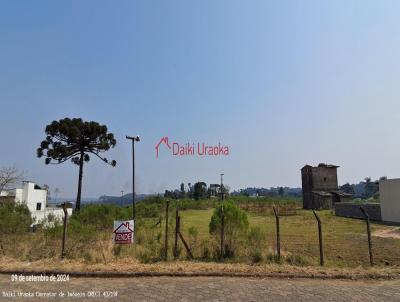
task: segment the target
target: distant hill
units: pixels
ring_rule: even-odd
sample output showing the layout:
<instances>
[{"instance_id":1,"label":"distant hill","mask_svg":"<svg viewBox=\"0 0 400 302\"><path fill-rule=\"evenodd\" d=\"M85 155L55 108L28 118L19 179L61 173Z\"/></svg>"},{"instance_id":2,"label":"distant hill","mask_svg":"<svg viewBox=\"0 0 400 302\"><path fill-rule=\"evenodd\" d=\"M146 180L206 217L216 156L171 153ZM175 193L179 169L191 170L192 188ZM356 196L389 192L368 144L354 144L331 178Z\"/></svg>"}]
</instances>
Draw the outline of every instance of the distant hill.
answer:
<instances>
[{"instance_id":1,"label":"distant hill","mask_svg":"<svg viewBox=\"0 0 400 302\"><path fill-rule=\"evenodd\" d=\"M126 205L131 205L132 203L132 193L131 193L120 196L111 196L103 195L99 197L97 201L93 201L92 203L101 204L112 204L125 206ZM144 199L146 197L152 195L144 194L136 194L135 202L136 201L140 201Z\"/></svg>"},{"instance_id":2,"label":"distant hill","mask_svg":"<svg viewBox=\"0 0 400 302\"><path fill-rule=\"evenodd\" d=\"M47 201L48 205L56 205L65 202L70 202L74 204L75 204L76 200L76 197L58 197L57 199L53 197L52 197ZM95 202L99 199L95 197L90 197L88 198L83 198L81 199L81 203L84 204Z\"/></svg>"},{"instance_id":3,"label":"distant hill","mask_svg":"<svg viewBox=\"0 0 400 302\"><path fill-rule=\"evenodd\" d=\"M97 198L96 197L84 198L81 199L81 203L84 205L85 204L104 204L127 205L131 205L132 203L132 193L121 196L111 196L103 195ZM54 197L48 201L49 206L50 205L54 205L59 204L63 202L70 202L74 204L75 204L76 198L57 198L57 201ZM146 197L152 195L142 194L136 194L136 201L140 201L142 200Z\"/></svg>"}]
</instances>

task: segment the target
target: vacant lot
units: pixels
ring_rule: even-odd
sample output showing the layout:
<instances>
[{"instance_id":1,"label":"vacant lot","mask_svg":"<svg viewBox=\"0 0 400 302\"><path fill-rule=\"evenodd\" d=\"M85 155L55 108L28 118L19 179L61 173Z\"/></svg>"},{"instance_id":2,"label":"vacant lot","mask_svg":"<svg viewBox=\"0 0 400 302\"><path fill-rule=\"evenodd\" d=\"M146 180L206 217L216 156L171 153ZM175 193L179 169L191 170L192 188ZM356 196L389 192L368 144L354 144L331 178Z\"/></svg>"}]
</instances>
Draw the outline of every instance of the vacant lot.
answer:
<instances>
[{"instance_id":1,"label":"vacant lot","mask_svg":"<svg viewBox=\"0 0 400 302\"><path fill-rule=\"evenodd\" d=\"M69 224L66 249L66 260L79 261L89 264L109 264L133 259L140 263L153 263L163 260L165 227L164 212L164 200L152 202L148 207L140 209L136 225L136 243L131 246L116 246L112 244L112 219L128 219L132 208L121 208L113 206L94 207L72 219ZM326 267L353 267L369 265L367 237L365 221L338 217L328 211L319 211L322 224ZM319 252L316 220L311 211L301 210L298 202L286 201L274 203L281 208L283 216L280 217L282 262L293 265L306 266L317 266L319 262ZM275 218L271 212L271 202L261 201L240 202L239 205L247 212L249 223L249 233L253 232L253 237L246 235L239 238L232 256L221 261L227 263L262 264L276 263ZM62 227L59 225L49 229L40 229L34 233L24 232L1 234L0 241L0 255L6 259L14 259L18 261L34 261L46 259L58 259L60 254ZM191 249L196 261L205 262L220 261L218 237L209 233L209 225L213 210L211 201L181 203L181 218L182 232ZM378 237L373 236L373 250L375 262L378 266L400 266L400 239L382 236ZM170 208L168 260L173 260L175 209L173 203ZM372 232L377 234L388 233L393 227L372 223ZM179 247L179 260L187 260L187 255L181 241Z\"/></svg>"},{"instance_id":2,"label":"vacant lot","mask_svg":"<svg viewBox=\"0 0 400 302\"><path fill-rule=\"evenodd\" d=\"M368 265L369 261L366 228L365 222L361 220L338 217L331 213L331 211L320 211L318 213L322 221L323 236L326 265L331 266L349 266ZM281 240L281 248L283 253L288 253L301 256L309 264L313 264L317 265L319 260L319 253L317 225L314 215L311 211L302 210L298 210L297 215L280 217ZM379 265L400 265L400 240L392 238L373 237L373 250L375 262ZM209 238L207 221L208 223L212 214L212 210L190 210L181 213L185 232L188 233L189 227L194 227L198 229L199 238ZM275 217L271 215L264 216L249 214L250 226L259 226L265 235L264 250L266 252L275 250ZM394 227L372 223L372 232L380 230L390 230Z\"/></svg>"}]
</instances>

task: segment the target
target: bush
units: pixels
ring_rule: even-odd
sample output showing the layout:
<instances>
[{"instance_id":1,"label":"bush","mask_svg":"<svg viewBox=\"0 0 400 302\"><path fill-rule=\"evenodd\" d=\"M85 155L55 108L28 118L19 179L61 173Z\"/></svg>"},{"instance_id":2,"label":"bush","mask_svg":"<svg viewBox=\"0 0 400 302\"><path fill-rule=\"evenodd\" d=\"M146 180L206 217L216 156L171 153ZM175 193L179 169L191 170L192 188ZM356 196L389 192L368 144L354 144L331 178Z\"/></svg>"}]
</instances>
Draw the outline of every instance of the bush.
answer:
<instances>
[{"instance_id":1,"label":"bush","mask_svg":"<svg viewBox=\"0 0 400 302\"><path fill-rule=\"evenodd\" d=\"M2 202L0 205L0 232L7 234L18 234L23 233L28 231L30 226L33 222L30 212L26 205L27 204L23 204L12 202Z\"/></svg>"},{"instance_id":2,"label":"bush","mask_svg":"<svg viewBox=\"0 0 400 302\"><path fill-rule=\"evenodd\" d=\"M262 243L265 238L265 234L262 232L260 227L252 227L249 232L248 234L247 241L248 241L247 246L249 250L250 257L253 263L254 262L260 262L262 259Z\"/></svg>"},{"instance_id":3,"label":"bush","mask_svg":"<svg viewBox=\"0 0 400 302\"><path fill-rule=\"evenodd\" d=\"M262 259L262 254L260 250L254 250L256 251L252 251L250 256L251 260L253 263L257 263L261 262L263 258Z\"/></svg>"},{"instance_id":4,"label":"bush","mask_svg":"<svg viewBox=\"0 0 400 302\"><path fill-rule=\"evenodd\" d=\"M162 204L152 203L149 204L141 202L136 204L136 213L137 217L146 218L154 218L159 217L161 212L162 206ZM132 209L131 206L130 209Z\"/></svg>"},{"instance_id":5,"label":"bush","mask_svg":"<svg viewBox=\"0 0 400 302\"><path fill-rule=\"evenodd\" d=\"M232 202L226 201L215 209L210 221L209 228L209 232L217 237L220 237L221 231L221 227L222 215L224 215L224 224L225 246L225 256L231 257L234 256L234 251L243 235L246 234L249 224L248 219L246 213L239 209L239 207Z\"/></svg>"},{"instance_id":6,"label":"bush","mask_svg":"<svg viewBox=\"0 0 400 302\"><path fill-rule=\"evenodd\" d=\"M75 211L71 216L69 224L78 227L78 225L85 226L90 226L98 230L112 229L114 220L126 220L131 218L132 214L132 208L126 208L113 205L99 204L101 205L91 204L85 206L81 208L79 212Z\"/></svg>"}]
</instances>

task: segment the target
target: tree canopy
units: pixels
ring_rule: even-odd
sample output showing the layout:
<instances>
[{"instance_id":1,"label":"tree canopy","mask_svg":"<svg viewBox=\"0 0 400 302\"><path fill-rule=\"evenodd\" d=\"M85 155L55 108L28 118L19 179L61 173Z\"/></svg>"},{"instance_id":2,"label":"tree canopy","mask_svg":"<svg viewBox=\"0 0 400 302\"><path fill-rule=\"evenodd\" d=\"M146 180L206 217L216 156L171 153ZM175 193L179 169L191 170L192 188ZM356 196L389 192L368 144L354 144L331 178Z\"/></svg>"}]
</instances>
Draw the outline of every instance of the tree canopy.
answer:
<instances>
[{"instance_id":1,"label":"tree canopy","mask_svg":"<svg viewBox=\"0 0 400 302\"><path fill-rule=\"evenodd\" d=\"M225 256L233 255L235 249L234 246L238 243L241 234L245 234L247 232L249 225L248 219L246 213L240 209L237 205L229 201L225 201L217 206L214 211L209 224L209 233L215 235L220 241L221 226L222 216L224 216L224 225L225 247L224 245L225 252Z\"/></svg>"},{"instance_id":2,"label":"tree canopy","mask_svg":"<svg viewBox=\"0 0 400 302\"><path fill-rule=\"evenodd\" d=\"M206 198L207 194L207 184L204 182L196 182L194 185L194 191L193 195L195 199L196 200L197 200L201 199Z\"/></svg>"},{"instance_id":3,"label":"tree canopy","mask_svg":"<svg viewBox=\"0 0 400 302\"><path fill-rule=\"evenodd\" d=\"M46 156L45 164L59 164L71 159L72 162L79 165L80 156L83 151L84 155L84 161L87 163L90 159L89 153L93 154L105 162L115 166L117 162L113 161L109 162L106 158L101 156L100 153L105 152L116 145L116 140L113 134L107 132L107 126L98 123L93 121L88 122L84 121L80 118L66 118L58 121L54 121L45 127L46 139L41 142L40 146L37 150L37 157Z\"/></svg>"},{"instance_id":4,"label":"tree canopy","mask_svg":"<svg viewBox=\"0 0 400 302\"><path fill-rule=\"evenodd\" d=\"M54 121L45 127L46 138L41 142L40 146L37 150L37 156L40 158L44 156L46 164L60 164L70 160L75 164L79 166L79 174L78 191L76 205L76 209L79 210L80 206L83 164L90 161L90 154L113 166L117 165L115 160L110 161L100 154L116 146L116 140L113 134L108 132L107 126L98 123L93 121L84 121L80 118L65 118L58 121Z\"/></svg>"}]
</instances>

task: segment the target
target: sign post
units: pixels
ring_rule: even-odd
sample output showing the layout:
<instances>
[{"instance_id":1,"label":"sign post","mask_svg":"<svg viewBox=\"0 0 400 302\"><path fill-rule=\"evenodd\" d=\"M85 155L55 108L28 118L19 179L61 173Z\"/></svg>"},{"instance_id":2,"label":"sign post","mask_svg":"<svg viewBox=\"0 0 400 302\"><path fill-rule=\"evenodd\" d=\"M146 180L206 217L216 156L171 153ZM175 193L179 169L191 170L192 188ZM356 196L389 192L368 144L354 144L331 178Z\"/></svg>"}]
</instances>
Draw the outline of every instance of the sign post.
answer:
<instances>
[{"instance_id":1,"label":"sign post","mask_svg":"<svg viewBox=\"0 0 400 302\"><path fill-rule=\"evenodd\" d=\"M132 244L134 241L134 220L130 220L126 221L114 221L113 236L113 240L114 244Z\"/></svg>"}]
</instances>

